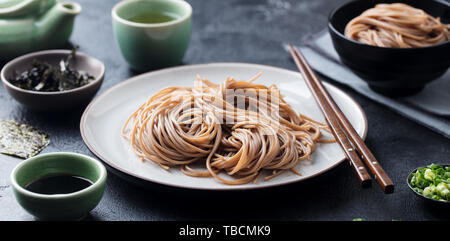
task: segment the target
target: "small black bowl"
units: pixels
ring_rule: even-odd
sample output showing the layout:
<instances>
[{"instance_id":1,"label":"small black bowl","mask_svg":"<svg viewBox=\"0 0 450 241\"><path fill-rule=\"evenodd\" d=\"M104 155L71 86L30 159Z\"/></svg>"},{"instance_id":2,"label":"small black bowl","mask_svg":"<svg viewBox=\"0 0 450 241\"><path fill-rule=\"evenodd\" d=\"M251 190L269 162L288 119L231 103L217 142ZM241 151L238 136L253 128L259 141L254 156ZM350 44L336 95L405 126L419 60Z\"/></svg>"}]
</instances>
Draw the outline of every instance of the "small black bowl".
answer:
<instances>
[{"instance_id":1,"label":"small black bowl","mask_svg":"<svg viewBox=\"0 0 450 241\"><path fill-rule=\"evenodd\" d=\"M394 97L410 95L414 94L422 90L426 84L436 79L444 74L450 66L450 41L432 46L419 48L387 48L368 45L355 41L345 37L344 32L347 23L369 8L373 8L377 3L388 3L401 2L423 10L434 17L440 17L442 23L450 23L450 4L444 0L392 0L355 0L344 4L338 7L330 13L328 27L332 40L335 49L339 55L342 62L352 70L356 74L368 83L371 89L382 94Z\"/></svg>"},{"instance_id":2,"label":"small black bowl","mask_svg":"<svg viewBox=\"0 0 450 241\"><path fill-rule=\"evenodd\" d=\"M413 187L411 186L410 182L413 175L419 168L426 168L424 167L419 167L410 172L410 173L407 178L407 184L409 188L410 188L412 192L426 202L430 204L450 207L450 201L448 201L436 200L425 196L415 191ZM449 164L435 164L438 165L442 166L445 168L449 166L450 166Z\"/></svg>"}]
</instances>

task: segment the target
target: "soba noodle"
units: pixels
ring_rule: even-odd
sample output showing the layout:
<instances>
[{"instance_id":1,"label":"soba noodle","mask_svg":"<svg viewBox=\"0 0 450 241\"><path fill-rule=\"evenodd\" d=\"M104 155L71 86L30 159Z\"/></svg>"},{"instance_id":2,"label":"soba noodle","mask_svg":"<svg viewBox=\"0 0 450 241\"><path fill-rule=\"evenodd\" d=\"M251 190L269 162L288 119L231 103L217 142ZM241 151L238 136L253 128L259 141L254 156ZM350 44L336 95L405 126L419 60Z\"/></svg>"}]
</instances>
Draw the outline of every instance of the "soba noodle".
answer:
<instances>
[{"instance_id":1,"label":"soba noodle","mask_svg":"<svg viewBox=\"0 0 450 241\"><path fill-rule=\"evenodd\" d=\"M440 18L435 18L429 15L421 9L417 9L405 4L399 3L391 4L378 4L373 8L367 10L360 15L349 22L345 29L345 36L357 41L370 45L382 47L408 48L419 47L423 47L445 42L450 40L450 25L441 23Z\"/></svg>"},{"instance_id":2,"label":"soba noodle","mask_svg":"<svg viewBox=\"0 0 450 241\"><path fill-rule=\"evenodd\" d=\"M318 142L333 142L321 139L321 130L328 130L327 126L302 115L298 115L283 98L274 84L268 87L252 83L259 75L249 81L237 81L231 78L218 85L198 77L194 87L170 87L160 90L135 111L126 122L122 130L123 137L129 140L134 151L143 161L152 161L165 169L179 165L184 174L196 177L213 177L223 183L234 185L256 182L263 170L270 170L265 180L272 178L287 170L300 174L294 168L301 160L309 160ZM207 171L196 170L190 164L200 163ZM219 172L226 173L229 177L223 175L219 176Z\"/></svg>"}]
</instances>

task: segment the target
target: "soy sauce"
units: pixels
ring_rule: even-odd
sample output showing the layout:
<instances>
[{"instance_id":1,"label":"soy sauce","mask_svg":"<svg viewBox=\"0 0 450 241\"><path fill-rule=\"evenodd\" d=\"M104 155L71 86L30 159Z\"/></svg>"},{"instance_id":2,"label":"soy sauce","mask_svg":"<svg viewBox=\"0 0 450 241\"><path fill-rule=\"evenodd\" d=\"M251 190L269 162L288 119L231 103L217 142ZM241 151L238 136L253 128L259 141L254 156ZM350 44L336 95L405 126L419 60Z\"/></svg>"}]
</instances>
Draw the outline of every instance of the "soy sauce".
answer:
<instances>
[{"instance_id":1,"label":"soy sauce","mask_svg":"<svg viewBox=\"0 0 450 241\"><path fill-rule=\"evenodd\" d=\"M67 175L64 174L60 175L55 175L43 177L31 182L25 186L25 189L29 191L41 194L45 194L49 195L54 194L66 194L75 192L86 188L93 184L90 180L79 176Z\"/></svg>"}]
</instances>

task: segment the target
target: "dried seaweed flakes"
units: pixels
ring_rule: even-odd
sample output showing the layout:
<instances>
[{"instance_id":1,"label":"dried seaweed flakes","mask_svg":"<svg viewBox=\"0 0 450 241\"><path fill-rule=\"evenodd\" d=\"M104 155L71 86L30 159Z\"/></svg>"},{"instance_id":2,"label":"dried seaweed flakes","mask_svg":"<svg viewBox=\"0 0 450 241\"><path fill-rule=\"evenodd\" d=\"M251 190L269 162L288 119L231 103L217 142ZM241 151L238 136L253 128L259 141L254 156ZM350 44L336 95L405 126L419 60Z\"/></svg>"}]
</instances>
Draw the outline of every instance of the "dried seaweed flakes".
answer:
<instances>
[{"instance_id":1,"label":"dried seaweed flakes","mask_svg":"<svg viewBox=\"0 0 450 241\"><path fill-rule=\"evenodd\" d=\"M63 91L78 88L88 84L95 80L94 76L91 75L84 71L73 69L70 65L70 60L75 59L77 48L74 48L65 60L60 61L59 65L52 65L45 62L41 62L37 60L32 60L32 68L22 72L16 71L9 80L9 82L18 87L23 89L36 91L47 92Z\"/></svg>"},{"instance_id":2,"label":"dried seaweed flakes","mask_svg":"<svg viewBox=\"0 0 450 241\"><path fill-rule=\"evenodd\" d=\"M33 127L26 124L22 124L17 122L13 120L8 121L6 120L0 120L0 153L20 157L25 159L33 156L37 154L45 148L50 142L48 134L38 130Z\"/></svg>"}]
</instances>

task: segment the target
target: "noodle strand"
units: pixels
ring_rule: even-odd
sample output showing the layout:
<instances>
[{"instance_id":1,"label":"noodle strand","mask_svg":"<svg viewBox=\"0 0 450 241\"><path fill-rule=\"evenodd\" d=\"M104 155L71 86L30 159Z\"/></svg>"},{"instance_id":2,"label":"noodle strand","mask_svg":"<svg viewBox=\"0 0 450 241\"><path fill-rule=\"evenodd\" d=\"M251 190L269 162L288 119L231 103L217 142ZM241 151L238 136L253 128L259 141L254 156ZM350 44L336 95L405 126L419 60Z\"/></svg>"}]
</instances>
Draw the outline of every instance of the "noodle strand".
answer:
<instances>
[{"instance_id":1,"label":"noodle strand","mask_svg":"<svg viewBox=\"0 0 450 241\"><path fill-rule=\"evenodd\" d=\"M450 40L450 25L441 23L440 19L432 17L422 10L414 8L408 5L401 3L394 3L392 4L378 4L373 8L367 10L357 17L351 20L347 25L345 29L345 36L349 38L366 44L380 47L401 48L405 48L424 47L445 42Z\"/></svg>"},{"instance_id":2,"label":"noodle strand","mask_svg":"<svg viewBox=\"0 0 450 241\"><path fill-rule=\"evenodd\" d=\"M134 152L144 161L151 161L166 169L177 165L185 175L196 177L213 177L220 182L231 185L236 185L255 182L264 170L270 170L270 175L265 177L264 181L278 176L288 169L299 175L301 174L293 168L302 160L309 160L318 142L332 142L332 140L321 140L322 130L329 131L328 126L302 115L298 115L279 93L278 89L275 85L267 86L252 83L260 76L260 73L249 81L238 81L229 77L223 84L215 84L199 77L193 88L181 87L169 87L161 90L151 97L130 116L122 128L122 136L129 141ZM207 171L198 171L191 167L195 164L203 164Z\"/></svg>"}]
</instances>

